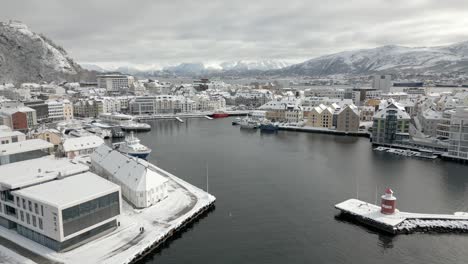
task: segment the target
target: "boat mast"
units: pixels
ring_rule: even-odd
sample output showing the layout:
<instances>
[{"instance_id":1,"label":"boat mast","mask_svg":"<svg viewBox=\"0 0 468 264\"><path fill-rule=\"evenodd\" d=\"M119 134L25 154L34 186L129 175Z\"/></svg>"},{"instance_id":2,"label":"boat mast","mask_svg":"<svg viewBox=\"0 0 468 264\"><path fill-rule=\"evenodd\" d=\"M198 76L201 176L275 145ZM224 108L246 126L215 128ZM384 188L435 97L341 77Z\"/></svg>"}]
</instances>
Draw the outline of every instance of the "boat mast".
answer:
<instances>
[{"instance_id":1,"label":"boat mast","mask_svg":"<svg viewBox=\"0 0 468 264\"><path fill-rule=\"evenodd\" d=\"M208 163L206 163L206 192L209 193L209 174L208 167Z\"/></svg>"}]
</instances>

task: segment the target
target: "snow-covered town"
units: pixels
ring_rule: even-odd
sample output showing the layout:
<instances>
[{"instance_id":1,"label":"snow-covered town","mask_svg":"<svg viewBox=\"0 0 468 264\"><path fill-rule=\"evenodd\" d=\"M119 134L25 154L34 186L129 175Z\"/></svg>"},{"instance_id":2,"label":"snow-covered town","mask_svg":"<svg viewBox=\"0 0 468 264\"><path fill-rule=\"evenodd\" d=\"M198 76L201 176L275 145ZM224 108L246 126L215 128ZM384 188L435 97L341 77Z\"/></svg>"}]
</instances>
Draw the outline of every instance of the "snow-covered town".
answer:
<instances>
[{"instance_id":1,"label":"snow-covered town","mask_svg":"<svg viewBox=\"0 0 468 264\"><path fill-rule=\"evenodd\" d=\"M51 264L254 263L258 264L311 263L387 263L438 264L466 263L468 236L468 32L468 3L408 0L402 4L392 1L295 0L291 1L143 1L115 0L111 2L86 0L72 2L23 0L1 3L0 20L0 264Z\"/></svg>"}]
</instances>

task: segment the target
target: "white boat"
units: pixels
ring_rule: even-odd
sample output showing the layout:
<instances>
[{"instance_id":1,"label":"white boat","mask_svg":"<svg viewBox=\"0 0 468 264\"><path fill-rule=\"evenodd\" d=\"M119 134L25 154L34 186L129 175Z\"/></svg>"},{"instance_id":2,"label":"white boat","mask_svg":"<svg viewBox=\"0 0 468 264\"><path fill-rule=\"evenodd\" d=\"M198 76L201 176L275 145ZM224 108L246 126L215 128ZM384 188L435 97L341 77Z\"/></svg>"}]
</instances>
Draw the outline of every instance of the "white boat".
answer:
<instances>
[{"instance_id":1,"label":"white boat","mask_svg":"<svg viewBox=\"0 0 468 264\"><path fill-rule=\"evenodd\" d=\"M119 144L118 144L117 148L119 151L128 155L144 159L146 159L151 152L152 150L149 148L140 143L140 140L136 137L134 135L132 131L129 136L126 137L124 142Z\"/></svg>"},{"instance_id":2,"label":"white boat","mask_svg":"<svg viewBox=\"0 0 468 264\"><path fill-rule=\"evenodd\" d=\"M244 118L239 122L240 128L249 129L254 129L258 128L258 124L257 122L253 120L248 118Z\"/></svg>"},{"instance_id":3,"label":"white boat","mask_svg":"<svg viewBox=\"0 0 468 264\"><path fill-rule=\"evenodd\" d=\"M137 131L135 132L144 131L149 131L151 130L151 126L149 124L143 123L139 123L132 121L128 121L120 124L121 129L124 131Z\"/></svg>"}]
</instances>

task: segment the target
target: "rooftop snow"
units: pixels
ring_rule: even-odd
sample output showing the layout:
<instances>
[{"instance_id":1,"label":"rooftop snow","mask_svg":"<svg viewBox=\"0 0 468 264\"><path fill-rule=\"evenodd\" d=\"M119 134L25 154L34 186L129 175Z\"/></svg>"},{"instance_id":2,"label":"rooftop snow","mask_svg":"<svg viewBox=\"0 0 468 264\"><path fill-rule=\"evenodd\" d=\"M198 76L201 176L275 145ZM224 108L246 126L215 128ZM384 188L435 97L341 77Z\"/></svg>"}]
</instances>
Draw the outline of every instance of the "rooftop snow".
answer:
<instances>
[{"instance_id":1,"label":"rooftop snow","mask_svg":"<svg viewBox=\"0 0 468 264\"><path fill-rule=\"evenodd\" d=\"M32 140L28 140L14 143L0 145L0 156L6 155L10 155L14 154L27 152L37 150L52 148L54 145L51 143L41 139L30 139Z\"/></svg>"},{"instance_id":2,"label":"rooftop snow","mask_svg":"<svg viewBox=\"0 0 468 264\"><path fill-rule=\"evenodd\" d=\"M144 160L130 157L110 148L106 145L102 145L95 150L91 156L93 164L96 164L101 167L109 173L113 174L120 181L134 191L145 191L150 189L154 186L159 186L168 181L168 178L162 175L155 166Z\"/></svg>"},{"instance_id":3,"label":"rooftop snow","mask_svg":"<svg viewBox=\"0 0 468 264\"><path fill-rule=\"evenodd\" d=\"M2 189L11 189L20 188L37 184L55 179L60 175L64 177L75 174L88 171L89 167L83 164L77 163L65 158L58 159L52 156L47 156L41 158L17 162L0 166L0 185Z\"/></svg>"},{"instance_id":4,"label":"rooftop snow","mask_svg":"<svg viewBox=\"0 0 468 264\"><path fill-rule=\"evenodd\" d=\"M95 148L103 144L105 144L104 143L103 139L97 136L93 135L91 136L87 136L75 138L71 138L65 139L63 144L63 148L65 152L81 150L86 149Z\"/></svg>"},{"instance_id":5,"label":"rooftop snow","mask_svg":"<svg viewBox=\"0 0 468 264\"><path fill-rule=\"evenodd\" d=\"M19 195L54 206L58 208L66 208L116 191L120 189L120 187L114 183L110 182L95 174L90 172L86 172L74 176L37 185L16 191L12 192L13 195Z\"/></svg>"}]
</instances>

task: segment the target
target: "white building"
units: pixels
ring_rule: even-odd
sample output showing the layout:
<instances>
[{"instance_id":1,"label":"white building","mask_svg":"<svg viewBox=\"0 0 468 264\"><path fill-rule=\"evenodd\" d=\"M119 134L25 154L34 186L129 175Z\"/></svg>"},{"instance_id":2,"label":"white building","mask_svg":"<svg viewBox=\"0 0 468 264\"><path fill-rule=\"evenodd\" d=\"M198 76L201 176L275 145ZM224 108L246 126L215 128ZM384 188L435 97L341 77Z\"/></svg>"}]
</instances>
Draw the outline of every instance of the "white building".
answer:
<instances>
[{"instance_id":1,"label":"white building","mask_svg":"<svg viewBox=\"0 0 468 264\"><path fill-rule=\"evenodd\" d=\"M452 114L450 125L450 132L448 154L449 157L457 159L468 160L468 108L464 107L458 107L455 112L456 113Z\"/></svg>"},{"instance_id":2,"label":"white building","mask_svg":"<svg viewBox=\"0 0 468 264\"><path fill-rule=\"evenodd\" d=\"M92 136L88 136L73 138L66 138L63 142L61 148L65 156L71 159L79 155L85 155L90 154L98 147L104 143L103 139L94 135L90 135Z\"/></svg>"},{"instance_id":3,"label":"white building","mask_svg":"<svg viewBox=\"0 0 468 264\"><path fill-rule=\"evenodd\" d=\"M119 185L122 190L122 195L137 208L145 208L155 204L167 197L168 193L168 188L169 178L164 171L146 161L125 155L102 144L91 156L91 162L94 169L98 174Z\"/></svg>"},{"instance_id":4,"label":"white building","mask_svg":"<svg viewBox=\"0 0 468 264\"><path fill-rule=\"evenodd\" d=\"M378 90L382 90L383 93L389 93L392 86L392 84L391 75L374 75L373 78L372 86L373 88Z\"/></svg>"},{"instance_id":5,"label":"white building","mask_svg":"<svg viewBox=\"0 0 468 264\"><path fill-rule=\"evenodd\" d=\"M7 144L24 141L26 140L26 135L18 131L12 131L8 126L8 129L0 130L0 144Z\"/></svg>"},{"instance_id":6,"label":"white building","mask_svg":"<svg viewBox=\"0 0 468 264\"><path fill-rule=\"evenodd\" d=\"M47 102L48 108L48 116L49 120L53 122L57 121L61 121L65 119L65 116L64 103L60 101L49 101Z\"/></svg>"},{"instance_id":7,"label":"white building","mask_svg":"<svg viewBox=\"0 0 468 264\"><path fill-rule=\"evenodd\" d=\"M70 161L66 159L57 159L51 156L42 158L20 162L15 164L0 166L0 225L11 230L15 230L19 234L53 250L61 251L90 239L102 232L117 226L117 219L121 211L120 187L88 171L88 166Z\"/></svg>"},{"instance_id":8,"label":"white building","mask_svg":"<svg viewBox=\"0 0 468 264\"><path fill-rule=\"evenodd\" d=\"M131 85L133 85L134 79L132 76L116 74L110 74L106 75L99 75L97 76L98 88L102 88L106 89L107 93L110 94L119 94L123 92L128 91Z\"/></svg>"}]
</instances>

